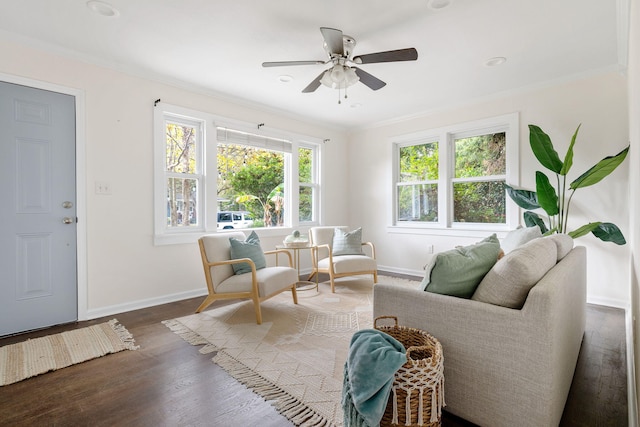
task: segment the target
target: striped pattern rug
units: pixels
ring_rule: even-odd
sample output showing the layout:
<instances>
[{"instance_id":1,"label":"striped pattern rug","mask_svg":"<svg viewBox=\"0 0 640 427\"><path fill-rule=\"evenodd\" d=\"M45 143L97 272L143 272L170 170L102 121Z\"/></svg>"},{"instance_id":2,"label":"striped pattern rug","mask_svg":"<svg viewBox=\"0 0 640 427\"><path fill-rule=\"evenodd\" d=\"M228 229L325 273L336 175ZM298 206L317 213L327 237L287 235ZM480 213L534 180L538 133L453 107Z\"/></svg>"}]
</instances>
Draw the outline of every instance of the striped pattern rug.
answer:
<instances>
[{"instance_id":1,"label":"striped pattern rug","mask_svg":"<svg viewBox=\"0 0 640 427\"><path fill-rule=\"evenodd\" d=\"M66 367L112 353L128 350L134 350L138 348L131 334L114 318L109 322L34 339L30 339L23 342L0 347L0 386L11 384L34 376Z\"/></svg>"}]
</instances>

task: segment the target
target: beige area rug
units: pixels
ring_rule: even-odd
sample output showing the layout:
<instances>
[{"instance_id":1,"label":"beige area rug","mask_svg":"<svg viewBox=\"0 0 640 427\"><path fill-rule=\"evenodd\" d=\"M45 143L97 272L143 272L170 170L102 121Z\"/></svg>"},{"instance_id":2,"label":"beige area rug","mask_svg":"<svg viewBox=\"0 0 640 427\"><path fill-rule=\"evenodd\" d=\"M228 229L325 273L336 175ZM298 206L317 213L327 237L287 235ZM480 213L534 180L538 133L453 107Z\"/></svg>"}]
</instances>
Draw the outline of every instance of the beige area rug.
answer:
<instances>
[{"instance_id":1,"label":"beige area rug","mask_svg":"<svg viewBox=\"0 0 640 427\"><path fill-rule=\"evenodd\" d=\"M260 395L297 426L340 426L344 423L341 403L343 368L352 334L360 329L372 328L372 280L363 276L336 280L336 293L331 294L329 284L320 284L320 291L298 291L299 304L294 306L290 292L280 294L262 304L263 324L257 326L252 302L244 301L210 309L204 312L162 322L192 345L204 345L200 352L204 354L217 352L212 360L239 381ZM379 283L392 283L401 286L418 286L419 282L383 276L379 276Z\"/></svg>"},{"instance_id":2,"label":"beige area rug","mask_svg":"<svg viewBox=\"0 0 640 427\"><path fill-rule=\"evenodd\" d=\"M114 318L109 322L38 338L27 340L23 342L0 347L0 386L11 384L34 376L66 367L112 353L128 350L134 350L138 348L131 334Z\"/></svg>"}]
</instances>

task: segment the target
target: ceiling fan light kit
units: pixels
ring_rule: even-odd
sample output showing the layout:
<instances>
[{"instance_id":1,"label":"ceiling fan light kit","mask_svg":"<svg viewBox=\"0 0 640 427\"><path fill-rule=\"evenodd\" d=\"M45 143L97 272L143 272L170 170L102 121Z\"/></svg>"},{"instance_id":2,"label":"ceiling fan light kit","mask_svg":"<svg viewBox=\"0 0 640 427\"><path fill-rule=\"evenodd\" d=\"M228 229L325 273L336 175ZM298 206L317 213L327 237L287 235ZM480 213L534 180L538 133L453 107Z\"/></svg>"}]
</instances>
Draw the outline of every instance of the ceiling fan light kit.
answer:
<instances>
[{"instance_id":1,"label":"ceiling fan light kit","mask_svg":"<svg viewBox=\"0 0 640 427\"><path fill-rule=\"evenodd\" d=\"M346 89L360 81L372 90L379 90L387 84L383 81L357 67L348 66L347 63L358 64L364 64L388 62L409 61L417 60L418 54L416 48L410 48L360 55L352 58L352 53L356 43L354 38L343 34L341 30L321 26L320 30L324 39L324 48L329 57L326 61L315 60L307 61L291 61L263 62L262 67L271 67L301 65L319 65L332 64L330 68L322 72L306 87L301 92L306 93L314 92L321 84L332 89L338 89L340 102L340 91L345 89L345 98L347 97Z\"/></svg>"}]
</instances>

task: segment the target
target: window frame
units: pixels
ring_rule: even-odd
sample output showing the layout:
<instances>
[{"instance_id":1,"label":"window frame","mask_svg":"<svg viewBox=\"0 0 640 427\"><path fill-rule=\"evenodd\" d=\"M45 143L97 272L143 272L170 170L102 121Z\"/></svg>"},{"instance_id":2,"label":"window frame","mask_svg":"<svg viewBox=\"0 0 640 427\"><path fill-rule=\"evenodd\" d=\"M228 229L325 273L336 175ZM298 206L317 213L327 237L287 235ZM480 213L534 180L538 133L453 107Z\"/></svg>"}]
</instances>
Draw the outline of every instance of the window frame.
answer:
<instances>
[{"instance_id":1,"label":"window frame","mask_svg":"<svg viewBox=\"0 0 640 427\"><path fill-rule=\"evenodd\" d=\"M504 224L453 222L453 183L461 180L455 177L455 139L501 132L505 132L506 142L506 162L505 181L510 185L519 186L519 113L512 113L499 116L398 136L390 139L392 150L392 185L391 222L390 229L399 232L421 230L435 234L451 234L455 235L477 231L505 231L515 228L519 221L519 209L505 193L505 202L506 215ZM438 142L439 165L438 186L438 222L398 221L398 189L400 185L408 185L400 181L399 172L399 156L400 148L415 145L429 144L428 143ZM473 181L480 181L488 177L475 177Z\"/></svg>"},{"instance_id":2,"label":"window frame","mask_svg":"<svg viewBox=\"0 0 640 427\"><path fill-rule=\"evenodd\" d=\"M293 227L319 225L320 202L322 197L320 190L320 158L322 154L322 139L271 128L265 129L263 124L258 126L242 121L227 118L204 112L165 103L157 102L154 109L153 141L154 145L154 200L153 204L154 226L154 245L192 243L205 233L224 232L217 230L217 162L218 128L225 128L269 138L283 139L291 142L291 152L288 156L284 149L285 163L284 167L286 203L284 226L276 227L254 228L268 235L287 235ZM200 172L200 178L196 211L197 218L201 218L197 226L189 227L168 227L166 216L167 173L166 168L166 122L167 118L177 121L181 119L188 124L200 124L202 136L196 144L197 162L196 170ZM313 176L315 188L313 201L314 221L300 223L298 213L299 208L298 157L292 153L298 153L298 146L313 149Z\"/></svg>"},{"instance_id":3,"label":"window frame","mask_svg":"<svg viewBox=\"0 0 640 427\"><path fill-rule=\"evenodd\" d=\"M301 140L297 146L298 156L295 156L296 169L299 175L298 160L299 162L299 149L308 149L312 151L311 160L311 182L307 183L300 182L299 177L296 181L298 187L295 194L300 195L300 187L311 188L312 194L312 219L309 221L300 221L299 209L300 203L298 198L296 217L300 226L310 226L319 224L320 214L320 187L319 183L320 169L320 158L319 154L320 150L320 144L309 142Z\"/></svg>"}]
</instances>

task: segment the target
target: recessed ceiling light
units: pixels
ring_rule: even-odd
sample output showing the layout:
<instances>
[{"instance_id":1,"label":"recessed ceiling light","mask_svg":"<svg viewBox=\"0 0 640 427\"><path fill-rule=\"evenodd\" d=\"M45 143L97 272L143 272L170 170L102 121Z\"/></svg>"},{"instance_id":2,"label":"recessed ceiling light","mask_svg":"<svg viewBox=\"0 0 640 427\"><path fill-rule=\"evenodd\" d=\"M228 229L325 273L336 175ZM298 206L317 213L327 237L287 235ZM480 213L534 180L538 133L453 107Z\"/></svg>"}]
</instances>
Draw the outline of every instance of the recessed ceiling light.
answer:
<instances>
[{"instance_id":1,"label":"recessed ceiling light","mask_svg":"<svg viewBox=\"0 0 640 427\"><path fill-rule=\"evenodd\" d=\"M91 0L86 3L87 7L95 13L107 17L115 17L119 16L120 12L108 3L96 0Z\"/></svg>"},{"instance_id":2,"label":"recessed ceiling light","mask_svg":"<svg viewBox=\"0 0 640 427\"><path fill-rule=\"evenodd\" d=\"M507 58L503 57L494 57L489 59L485 62L485 66L489 67L493 67L501 65L505 63Z\"/></svg>"},{"instance_id":3,"label":"recessed ceiling light","mask_svg":"<svg viewBox=\"0 0 640 427\"><path fill-rule=\"evenodd\" d=\"M280 75L278 78L279 81L284 83L288 83L292 81L293 81L293 77L289 75Z\"/></svg>"},{"instance_id":4,"label":"recessed ceiling light","mask_svg":"<svg viewBox=\"0 0 640 427\"><path fill-rule=\"evenodd\" d=\"M440 10L445 8L449 6L450 5L452 0L429 0L427 5L430 9L435 10Z\"/></svg>"},{"instance_id":5,"label":"recessed ceiling light","mask_svg":"<svg viewBox=\"0 0 640 427\"><path fill-rule=\"evenodd\" d=\"M355 109L360 108L361 108L363 104L361 103L353 103L355 104L351 104L350 107Z\"/></svg>"}]
</instances>

